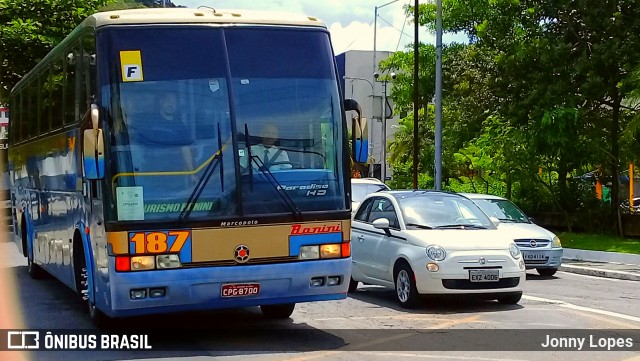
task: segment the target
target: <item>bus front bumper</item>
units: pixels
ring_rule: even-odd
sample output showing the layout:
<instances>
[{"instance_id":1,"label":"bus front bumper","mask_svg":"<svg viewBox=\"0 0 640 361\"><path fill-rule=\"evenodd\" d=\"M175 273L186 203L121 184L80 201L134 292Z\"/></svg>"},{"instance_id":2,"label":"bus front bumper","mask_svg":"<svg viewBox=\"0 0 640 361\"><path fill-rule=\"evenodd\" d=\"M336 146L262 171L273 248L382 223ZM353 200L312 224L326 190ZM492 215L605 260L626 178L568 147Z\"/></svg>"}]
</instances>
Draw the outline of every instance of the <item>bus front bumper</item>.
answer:
<instances>
[{"instance_id":1,"label":"bus front bumper","mask_svg":"<svg viewBox=\"0 0 640 361\"><path fill-rule=\"evenodd\" d=\"M179 269L129 272L119 272L111 271L107 288L109 289L111 302L107 304L106 297L96 296L96 306L110 317L118 317L211 309L247 307L272 304L279 304L342 299L346 298L351 271L351 258L332 260L305 261L277 264L217 267L183 268ZM249 287L248 295L222 295L223 285L228 289ZM111 264L110 270L115 270L115 264ZM255 285L260 285L257 294ZM112 258L109 263L115 263Z\"/></svg>"}]
</instances>

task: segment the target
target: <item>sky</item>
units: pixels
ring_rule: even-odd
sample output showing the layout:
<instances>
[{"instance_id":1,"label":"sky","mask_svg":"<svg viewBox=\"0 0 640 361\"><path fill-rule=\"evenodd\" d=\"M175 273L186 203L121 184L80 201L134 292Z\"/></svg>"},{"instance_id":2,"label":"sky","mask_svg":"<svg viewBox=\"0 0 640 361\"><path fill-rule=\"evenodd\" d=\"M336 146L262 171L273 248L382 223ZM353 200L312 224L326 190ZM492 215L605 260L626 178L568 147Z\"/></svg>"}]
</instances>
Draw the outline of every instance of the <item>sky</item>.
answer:
<instances>
[{"instance_id":1,"label":"sky","mask_svg":"<svg viewBox=\"0 0 640 361\"><path fill-rule=\"evenodd\" d=\"M403 51L414 42L414 24L405 18L404 5L413 4L414 0L337 0L172 0L173 4L196 8L201 5L220 9L243 9L281 11L291 12L316 17L325 23L330 32L335 54L339 54L349 50L374 50L374 22L375 8L378 7L378 13L375 48L380 51ZM443 34L443 40L444 44L453 41L466 42L466 37L462 34ZM435 44L435 35L421 29L419 36L420 41L424 43Z\"/></svg>"}]
</instances>

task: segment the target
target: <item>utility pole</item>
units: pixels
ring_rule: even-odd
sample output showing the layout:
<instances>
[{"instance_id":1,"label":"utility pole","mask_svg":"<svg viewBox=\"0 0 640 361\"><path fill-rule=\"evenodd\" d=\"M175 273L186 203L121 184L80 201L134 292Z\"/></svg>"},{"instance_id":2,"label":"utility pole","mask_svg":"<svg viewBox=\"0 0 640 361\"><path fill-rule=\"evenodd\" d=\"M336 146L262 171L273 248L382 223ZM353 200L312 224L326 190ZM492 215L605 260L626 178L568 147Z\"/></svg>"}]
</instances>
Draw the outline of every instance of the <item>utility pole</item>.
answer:
<instances>
[{"instance_id":1,"label":"utility pole","mask_svg":"<svg viewBox=\"0 0 640 361\"><path fill-rule=\"evenodd\" d=\"M413 188L418 189L418 136L419 106L418 97L419 71L418 73L419 65L419 26L418 22L419 16L419 1L415 0L414 11L414 36L415 40L414 45L414 77L413 92L414 114L413 151Z\"/></svg>"},{"instance_id":2,"label":"utility pole","mask_svg":"<svg viewBox=\"0 0 640 361\"><path fill-rule=\"evenodd\" d=\"M386 84L386 80L383 85L384 85L384 89L382 109L381 117L382 133L383 138L382 145L383 149L382 153L381 166L381 179L384 183L386 179ZM374 11L374 33L373 56L373 70L372 74L377 74L377 65L376 61L377 51L377 43L376 39L377 29L377 25L378 9L379 9L396 2L400 0L394 0L379 6L375 6Z\"/></svg>"},{"instance_id":3,"label":"utility pole","mask_svg":"<svg viewBox=\"0 0 640 361\"><path fill-rule=\"evenodd\" d=\"M435 190L442 190L442 0L437 0L436 38L436 73L435 96L435 180Z\"/></svg>"},{"instance_id":4,"label":"utility pole","mask_svg":"<svg viewBox=\"0 0 640 361\"><path fill-rule=\"evenodd\" d=\"M386 177L387 173L386 169L387 167L386 154L387 138L386 133L387 135L386 127L387 129L386 119L387 121L386 112L386 108L387 86L387 81L385 78L383 85L383 92L382 111L381 115L382 121L382 157L381 162L382 166L381 173L382 182L386 182Z\"/></svg>"}]
</instances>

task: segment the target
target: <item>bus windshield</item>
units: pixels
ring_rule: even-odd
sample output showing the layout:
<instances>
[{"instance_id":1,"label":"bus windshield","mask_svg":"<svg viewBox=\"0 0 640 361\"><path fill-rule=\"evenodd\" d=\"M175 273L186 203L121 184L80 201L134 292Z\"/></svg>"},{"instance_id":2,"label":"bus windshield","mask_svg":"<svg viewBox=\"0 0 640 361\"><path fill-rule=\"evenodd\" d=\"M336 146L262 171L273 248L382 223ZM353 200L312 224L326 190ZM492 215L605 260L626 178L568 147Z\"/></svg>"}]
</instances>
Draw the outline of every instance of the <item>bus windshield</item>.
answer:
<instances>
[{"instance_id":1,"label":"bus windshield","mask_svg":"<svg viewBox=\"0 0 640 361\"><path fill-rule=\"evenodd\" d=\"M128 26L103 28L98 34L98 61L121 60L114 65L102 67L100 103L108 136L107 169L108 205L107 218L111 221L175 221L190 202L189 219L209 219L284 213L298 215L303 212L347 209L343 177L344 168L342 148L343 133L340 97L328 34L322 30L305 30L276 27L223 28L207 27ZM127 207L133 198L142 198L141 207Z\"/></svg>"}]
</instances>

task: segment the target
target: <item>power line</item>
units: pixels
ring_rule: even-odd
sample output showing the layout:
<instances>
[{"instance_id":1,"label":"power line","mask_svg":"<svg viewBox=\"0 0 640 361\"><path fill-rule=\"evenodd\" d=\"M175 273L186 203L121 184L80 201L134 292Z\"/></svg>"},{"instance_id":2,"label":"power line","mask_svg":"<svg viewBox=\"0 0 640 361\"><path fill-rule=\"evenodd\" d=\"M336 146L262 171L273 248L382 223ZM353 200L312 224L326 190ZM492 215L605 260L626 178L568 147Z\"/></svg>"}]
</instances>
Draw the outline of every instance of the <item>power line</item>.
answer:
<instances>
[{"instance_id":1,"label":"power line","mask_svg":"<svg viewBox=\"0 0 640 361\"><path fill-rule=\"evenodd\" d=\"M345 51L349 49L358 38L357 36L354 40L353 38L353 42L352 40L351 42L345 49ZM373 20L367 25L371 26L373 22Z\"/></svg>"},{"instance_id":2,"label":"power line","mask_svg":"<svg viewBox=\"0 0 640 361\"><path fill-rule=\"evenodd\" d=\"M403 32L404 31L397 28L392 24L380 16L378 16L378 17L391 27L396 30L402 34L407 36L411 38L413 37L409 35ZM405 17L405 21L406 23L406 19ZM403 26L404 28L404 25Z\"/></svg>"},{"instance_id":3,"label":"power line","mask_svg":"<svg viewBox=\"0 0 640 361\"><path fill-rule=\"evenodd\" d=\"M399 35L398 43L396 47L396 50L397 52L401 41L405 25L406 25L406 21L407 19L405 16L405 19L403 23L403 25L400 36Z\"/></svg>"}]
</instances>

